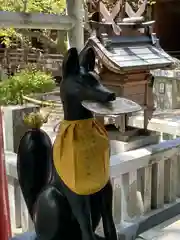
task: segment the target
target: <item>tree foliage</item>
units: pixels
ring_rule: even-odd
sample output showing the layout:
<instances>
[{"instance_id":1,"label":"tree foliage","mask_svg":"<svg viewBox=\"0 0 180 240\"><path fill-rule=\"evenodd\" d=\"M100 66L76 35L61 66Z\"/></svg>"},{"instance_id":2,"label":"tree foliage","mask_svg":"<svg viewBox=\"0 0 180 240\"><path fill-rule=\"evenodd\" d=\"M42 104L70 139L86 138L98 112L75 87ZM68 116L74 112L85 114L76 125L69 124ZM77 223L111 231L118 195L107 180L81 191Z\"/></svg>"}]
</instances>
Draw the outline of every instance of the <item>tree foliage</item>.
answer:
<instances>
[{"instance_id":1,"label":"tree foliage","mask_svg":"<svg viewBox=\"0 0 180 240\"><path fill-rule=\"evenodd\" d=\"M10 105L22 104L23 102L22 95L27 95L35 93L42 93L52 91L55 87L55 83L51 74L36 69L36 67L32 65L29 65L26 69L22 70L9 78L7 80L0 82L0 103L1 105L5 105L12 104Z\"/></svg>"},{"instance_id":2,"label":"tree foliage","mask_svg":"<svg viewBox=\"0 0 180 240\"><path fill-rule=\"evenodd\" d=\"M33 12L48 13L52 14L53 13L59 14L63 14L65 10L66 5L66 1L64 0L27 0L27 2L26 2L22 0L0 0L0 11L6 11L21 12L25 11L26 12ZM1 28L0 31L0 37L4 37L3 40L6 45L10 45L12 41L12 39L17 39L26 43L29 38L28 39L27 35L29 36L34 34L35 35L32 31L32 33L26 29L24 31L12 28ZM40 39L43 38L43 41L47 41L47 43L56 45L56 43L51 40L48 35L48 31L40 31L36 32L36 36L39 36Z\"/></svg>"},{"instance_id":3,"label":"tree foliage","mask_svg":"<svg viewBox=\"0 0 180 240\"><path fill-rule=\"evenodd\" d=\"M21 0L0 0L0 10L3 11L24 11L24 7L26 6L26 12L35 12L52 13L56 13L60 14L64 11L65 7L65 0L27 0L27 3Z\"/></svg>"}]
</instances>

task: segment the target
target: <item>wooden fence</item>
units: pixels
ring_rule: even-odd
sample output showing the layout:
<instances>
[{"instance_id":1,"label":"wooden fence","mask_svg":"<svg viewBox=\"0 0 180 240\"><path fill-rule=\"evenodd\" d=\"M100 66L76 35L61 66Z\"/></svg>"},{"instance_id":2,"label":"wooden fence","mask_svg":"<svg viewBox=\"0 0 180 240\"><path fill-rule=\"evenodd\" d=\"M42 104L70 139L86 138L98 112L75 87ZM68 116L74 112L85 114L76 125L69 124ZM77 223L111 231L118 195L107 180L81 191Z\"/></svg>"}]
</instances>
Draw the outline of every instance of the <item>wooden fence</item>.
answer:
<instances>
[{"instance_id":1,"label":"wooden fence","mask_svg":"<svg viewBox=\"0 0 180 240\"><path fill-rule=\"evenodd\" d=\"M180 182L180 157L179 153L180 145L180 138L168 141L134 150L118 154L111 157L111 177L114 191L113 204L113 214L117 229L120 235L124 232L126 228L141 221L143 218L143 221L147 219L151 216L155 216L155 219L157 219L156 215L178 204L180 195L179 180ZM33 225L30 219L23 199L21 193L17 178L16 165L16 154L12 153L6 152L6 166L8 179L11 213L11 221L13 230L16 229L21 228L23 232L32 229ZM136 230L139 234L142 230ZM150 225L155 224L156 220ZM165 217L161 218L165 221Z\"/></svg>"},{"instance_id":2,"label":"wooden fence","mask_svg":"<svg viewBox=\"0 0 180 240\"><path fill-rule=\"evenodd\" d=\"M12 49L8 48L10 49L0 49L0 63L3 67L4 69L8 69L9 71L14 72L18 69L22 69L26 67L27 65L28 64L35 63L39 69L42 69L46 71L50 71L55 76L59 76L60 73L61 75L61 68L63 59L63 55L59 54L53 54L41 53L43 52L37 50L17 49Z\"/></svg>"}]
</instances>

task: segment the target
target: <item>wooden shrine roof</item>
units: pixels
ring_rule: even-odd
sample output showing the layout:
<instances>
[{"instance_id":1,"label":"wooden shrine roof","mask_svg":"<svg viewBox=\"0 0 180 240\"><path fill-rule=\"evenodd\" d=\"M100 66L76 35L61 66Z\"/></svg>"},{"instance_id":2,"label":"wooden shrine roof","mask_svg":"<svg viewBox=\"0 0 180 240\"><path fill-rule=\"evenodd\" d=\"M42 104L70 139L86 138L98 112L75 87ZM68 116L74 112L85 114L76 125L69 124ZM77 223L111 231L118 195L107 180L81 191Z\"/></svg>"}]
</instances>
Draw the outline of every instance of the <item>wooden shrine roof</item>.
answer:
<instances>
[{"instance_id":1,"label":"wooden shrine roof","mask_svg":"<svg viewBox=\"0 0 180 240\"><path fill-rule=\"evenodd\" d=\"M89 39L86 44L84 49L90 46L94 49L97 57L104 66L108 69L113 72L120 73L131 70L137 70L144 69L151 70L161 68L171 68L173 63L173 58L164 51L160 46L156 46L152 41L152 38L147 36L143 36L125 37L121 36L107 37L105 38L104 42L100 41L97 37L94 36Z\"/></svg>"}]
</instances>

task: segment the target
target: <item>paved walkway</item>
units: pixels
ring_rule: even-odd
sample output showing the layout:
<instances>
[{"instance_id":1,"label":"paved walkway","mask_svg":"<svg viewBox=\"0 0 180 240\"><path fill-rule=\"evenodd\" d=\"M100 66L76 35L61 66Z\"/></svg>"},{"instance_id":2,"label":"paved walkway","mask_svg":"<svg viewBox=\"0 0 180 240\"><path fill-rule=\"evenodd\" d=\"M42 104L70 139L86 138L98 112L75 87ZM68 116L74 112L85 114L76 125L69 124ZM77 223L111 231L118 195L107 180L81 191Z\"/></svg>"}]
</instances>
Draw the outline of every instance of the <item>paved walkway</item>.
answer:
<instances>
[{"instance_id":1,"label":"paved walkway","mask_svg":"<svg viewBox=\"0 0 180 240\"><path fill-rule=\"evenodd\" d=\"M136 239L138 240L174 240L180 240L180 215L177 216L155 227L140 235L140 237Z\"/></svg>"}]
</instances>

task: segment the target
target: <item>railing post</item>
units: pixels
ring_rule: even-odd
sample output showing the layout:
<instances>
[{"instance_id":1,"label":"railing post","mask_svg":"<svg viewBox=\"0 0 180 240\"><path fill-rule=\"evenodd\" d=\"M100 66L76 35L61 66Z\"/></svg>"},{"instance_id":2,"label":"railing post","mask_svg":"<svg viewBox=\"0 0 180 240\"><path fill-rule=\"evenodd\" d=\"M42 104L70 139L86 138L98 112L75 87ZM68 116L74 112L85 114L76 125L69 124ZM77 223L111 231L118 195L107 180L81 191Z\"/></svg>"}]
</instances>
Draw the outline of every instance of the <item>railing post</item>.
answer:
<instances>
[{"instance_id":1,"label":"railing post","mask_svg":"<svg viewBox=\"0 0 180 240\"><path fill-rule=\"evenodd\" d=\"M137 171L137 181L138 189L142 196L143 202L143 212L144 214L150 211L151 209L151 197L152 191L151 187L152 177L152 165L149 165L149 166L142 168Z\"/></svg>"},{"instance_id":2,"label":"railing post","mask_svg":"<svg viewBox=\"0 0 180 240\"><path fill-rule=\"evenodd\" d=\"M133 171L135 172L130 172L122 175L121 177L122 189L121 191L122 195L122 220L125 221L130 222L132 219L137 217L141 215L141 204L139 201L137 193L137 171Z\"/></svg>"},{"instance_id":3,"label":"railing post","mask_svg":"<svg viewBox=\"0 0 180 240\"><path fill-rule=\"evenodd\" d=\"M121 222L121 178L112 178L111 181L112 179L113 195L113 216L115 224L120 224Z\"/></svg>"},{"instance_id":4,"label":"railing post","mask_svg":"<svg viewBox=\"0 0 180 240\"><path fill-rule=\"evenodd\" d=\"M163 207L164 203L164 161L162 160L158 162L153 164L152 167L152 207L155 208L159 208Z\"/></svg>"},{"instance_id":5,"label":"railing post","mask_svg":"<svg viewBox=\"0 0 180 240\"><path fill-rule=\"evenodd\" d=\"M177 181L177 166L178 154L174 154L170 159L165 160L164 170L165 172L166 182L164 190L165 190L164 192L165 202L168 203L172 202L176 200L177 189L176 184L178 184Z\"/></svg>"}]
</instances>

